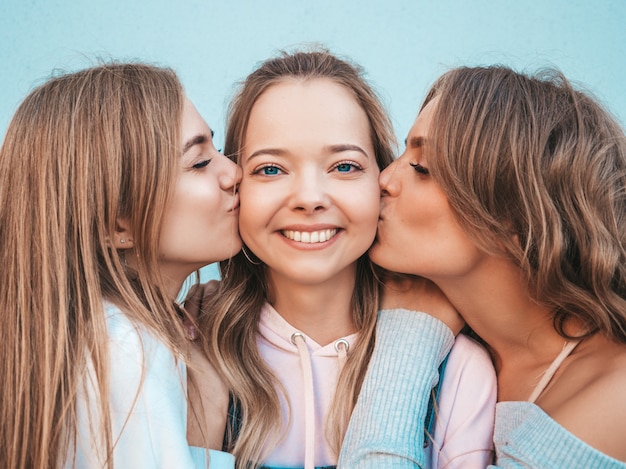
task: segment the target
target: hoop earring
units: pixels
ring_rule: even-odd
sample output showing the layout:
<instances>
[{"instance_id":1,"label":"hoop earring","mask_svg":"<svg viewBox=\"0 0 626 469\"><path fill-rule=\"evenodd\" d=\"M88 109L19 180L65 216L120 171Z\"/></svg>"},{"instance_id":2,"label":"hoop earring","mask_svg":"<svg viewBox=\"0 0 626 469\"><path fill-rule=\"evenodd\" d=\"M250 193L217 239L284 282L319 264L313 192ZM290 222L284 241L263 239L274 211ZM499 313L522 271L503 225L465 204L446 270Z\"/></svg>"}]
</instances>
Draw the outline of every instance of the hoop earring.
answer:
<instances>
[{"instance_id":1,"label":"hoop earring","mask_svg":"<svg viewBox=\"0 0 626 469\"><path fill-rule=\"evenodd\" d=\"M249 254L247 253L245 245L242 245L242 251L244 255L249 262L254 265L261 265L262 263L263 262L259 260L257 261L253 261Z\"/></svg>"}]
</instances>

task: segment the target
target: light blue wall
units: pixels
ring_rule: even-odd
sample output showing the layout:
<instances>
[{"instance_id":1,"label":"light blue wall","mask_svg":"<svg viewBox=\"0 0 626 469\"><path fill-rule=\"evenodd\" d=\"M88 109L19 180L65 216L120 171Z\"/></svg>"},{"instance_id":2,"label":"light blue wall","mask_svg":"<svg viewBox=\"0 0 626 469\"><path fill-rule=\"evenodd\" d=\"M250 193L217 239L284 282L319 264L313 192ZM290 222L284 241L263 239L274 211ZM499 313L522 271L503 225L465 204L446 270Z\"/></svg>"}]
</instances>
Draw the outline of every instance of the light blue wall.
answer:
<instances>
[{"instance_id":1,"label":"light blue wall","mask_svg":"<svg viewBox=\"0 0 626 469\"><path fill-rule=\"evenodd\" d=\"M501 63L531 71L547 66L557 66L571 79L583 85L601 99L624 124L626 120L626 0L520 0L516 1L496 0L256 0L2 0L0 7L0 128L2 136L18 103L31 88L45 80L53 69L72 70L96 63L97 58L139 59L171 66L179 73L189 96L217 133L216 142L219 147L223 139L224 111L235 82L243 78L257 62L273 54L279 49L309 42L321 42L337 53L349 56L363 65L387 104L399 137L403 138L411 125L420 101L431 82L450 66Z\"/></svg>"}]
</instances>

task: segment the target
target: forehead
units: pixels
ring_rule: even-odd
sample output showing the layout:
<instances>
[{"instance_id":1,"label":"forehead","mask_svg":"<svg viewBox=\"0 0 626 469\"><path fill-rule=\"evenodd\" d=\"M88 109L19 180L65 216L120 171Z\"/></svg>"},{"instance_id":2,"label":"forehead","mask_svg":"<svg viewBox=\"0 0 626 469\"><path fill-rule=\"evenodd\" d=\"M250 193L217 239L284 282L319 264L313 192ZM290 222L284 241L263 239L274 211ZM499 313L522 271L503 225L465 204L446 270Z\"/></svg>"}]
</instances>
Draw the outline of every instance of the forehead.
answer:
<instances>
[{"instance_id":1,"label":"forehead","mask_svg":"<svg viewBox=\"0 0 626 469\"><path fill-rule=\"evenodd\" d=\"M322 78L305 80L289 79L273 85L260 95L251 110L245 139L287 141L291 139L304 139L312 141L363 138L370 140L369 123L368 117L350 89L329 79Z\"/></svg>"},{"instance_id":2,"label":"forehead","mask_svg":"<svg viewBox=\"0 0 626 469\"><path fill-rule=\"evenodd\" d=\"M362 108L354 93L350 88L331 79L330 78L316 78L303 79L295 78L285 78L273 84L269 87L258 97L253 106L253 108L265 106L282 102L285 107L297 100L299 106L305 105L310 108L331 108L337 106L353 106Z\"/></svg>"},{"instance_id":3,"label":"forehead","mask_svg":"<svg viewBox=\"0 0 626 469\"><path fill-rule=\"evenodd\" d=\"M205 134L211 132L210 128L198 111L192 101L185 97L183 106L182 121L182 139L185 141L194 135L200 133Z\"/></svg>"},{"instance_id":4,"label":"forehead","mask_svg":"<svg viewBox=\"0 0 626 469\"><path fill-rule=\"evenodd\" d=\"M438 98L434 98L424 107L418 115L410 131L409 136L412 137L426 137L429 133L430 128L432 121L434 112L436 108L438 102Z\"/></svg>"}]
</instances>

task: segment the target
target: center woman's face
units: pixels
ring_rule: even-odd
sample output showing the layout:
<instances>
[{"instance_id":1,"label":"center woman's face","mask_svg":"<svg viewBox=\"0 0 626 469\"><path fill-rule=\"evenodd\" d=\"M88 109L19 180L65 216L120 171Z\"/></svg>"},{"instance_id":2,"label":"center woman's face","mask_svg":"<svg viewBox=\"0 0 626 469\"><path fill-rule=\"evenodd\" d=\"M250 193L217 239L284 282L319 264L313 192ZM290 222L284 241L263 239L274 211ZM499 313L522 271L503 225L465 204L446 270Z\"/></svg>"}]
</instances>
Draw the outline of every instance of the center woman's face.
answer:
<instances>
[{"instance_id":1,"label":"center woman's face","mask_svg":"<svg viewBox=\"0 0 626 469\"><path fill-rule=\"evenodd\" d=\"M354 275L355 261L368 250L375 236L379 210L378 166L376 160L367 115L348 89L327 79L299 80L284 80L270 87L256 101L251 111L242 152L243 177L240 189L241 204L240 233L247 246L269 267L272 278L281 277L291 282L310 284L332 281L338 275Z\"/></svg>"},{"instance_id":2,"label":"center woman's face","mask_svg":"<svg viewBox=\"0 0 626 469\"><path fill-rule=\"evenodd\" d=\"M370 251L370 256L374 263L393 271L418 275L437 281L456 276L465 275L485 254L476 247L459 224L449 204L448 198L441 187L430 175L426 149L429 144L429 130L431 126L432 115L438 100L434 99L420 113L407 138L405 151L394 163L384 170L380 178L382 193L381 212L376 241Z\"/></svg>"}]
</instances>

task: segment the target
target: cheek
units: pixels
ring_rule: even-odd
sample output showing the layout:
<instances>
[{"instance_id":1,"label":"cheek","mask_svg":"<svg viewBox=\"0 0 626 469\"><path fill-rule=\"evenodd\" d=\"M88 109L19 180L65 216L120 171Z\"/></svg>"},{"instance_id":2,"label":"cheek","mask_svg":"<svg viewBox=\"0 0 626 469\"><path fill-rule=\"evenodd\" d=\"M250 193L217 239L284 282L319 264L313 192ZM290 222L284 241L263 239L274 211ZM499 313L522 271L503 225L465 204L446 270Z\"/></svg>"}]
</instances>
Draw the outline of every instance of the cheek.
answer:
<instances>
[{"instance_id":1,"label":"cheek","mask_svg":"<svg viewBox=\"0 0 626 469\"><path fill-rule=\"evenodd\" d=\"M269 187L264 188L260 186L247 184L241 184L239 191L239 199L240 203L239 218L239 226L240 234L248 245L255 234L259 234L259 230L266 225L270 218L270 214L274 205L272 194L274 191L269 189Z\"/></svg>"},{"instance_id":2,"label":"cheek","mask_svg":"<svg viewBox=\"0 0 626 469\"><path fill-rule=\"evenodd\" d=\"M239 231L240 235L245 243L249 245L253 238L253 234L258 231L257 227L258 223L254 216L255 211L248 205L248 210L244 209L244 205L242 203L240 206L239 221Z\"/></svg>"},{"instance_id":3,"label":"cheek","mask_svg":"<svg viewBox=\"0 0 626 469\"><path fill-rule=\"evenodd\" d=\"M218 229L229 216L225 211L224 196L215 178L207 176L208 177L192 177L183 178L176 187L176 191L170 201L168 212L181 226L185 225L187 230L203 228L203 232L213 231L209 228Z\"/></svg>"},{"instance_id":4,"label":"cheek","mask_svg":"<svg viewBox=\"0 0 626 469\"><path fill-rule=\"evenodd\" d=\"M366 181L359 187L347 187L344 189L343 200L350 204L352 213L358 218L358 221L364 225L370 225L375 230L377 225L380 212L380 190L377 177Z\"/></svg>"},{"instance_id":5,"label":"cheek","mask_svg":"<svg viewBox=\"0 0 626 469\"><path fill-rule=\"evenodd\" d=\"M365 229L370 229L374 236L377 229L380 212L380 198L377 190L376 192L367 197L362 200L360 200L356 208L361 213L360 217Z\"/></svg>"},{"instance_id":6,"label":"cheek","mask_svg":"<svg viewBox=\"0 0 626 469\"><path fill-rule=\"evenodd\" d=\"M179 195L177 202L178 209L184 211L195 212L197 219L201 217L205 220L208 218L214 221L218 221L223 214L223 210L220 210L223 198L218 187L217 188L214 181L206 181L202 184L191 185L185 188Z\"/></svg>"},{"instance_id":7,"label":"cheek","mask_svg":"<svg viewBox=\"0 0 626 469\"><path fill-rule=\"evenodd\" d=\"M398 209L397 216L412 229L418 231L424 230L431 231L447 231L453 216L446 197L437 187L432 184L428 187L424 187L421 191L419 187L415 187L413 191L408 191L402 194L398 201Z\"/></svg>"}]
</instances>

